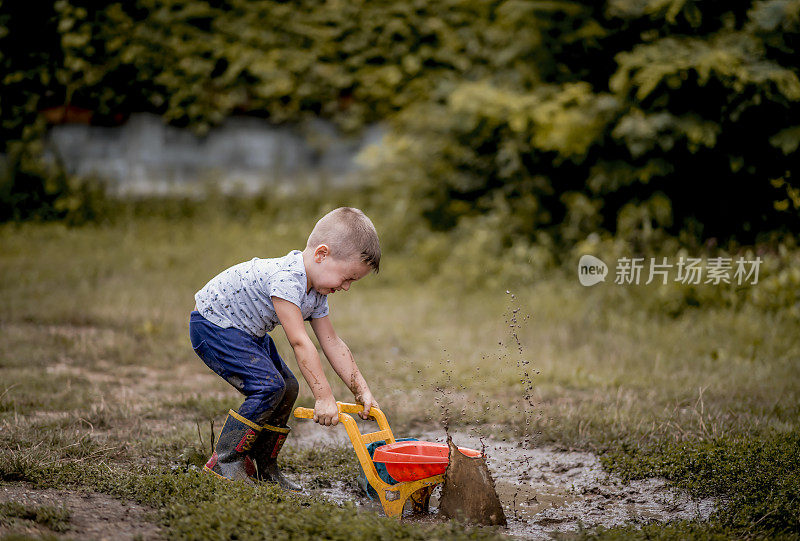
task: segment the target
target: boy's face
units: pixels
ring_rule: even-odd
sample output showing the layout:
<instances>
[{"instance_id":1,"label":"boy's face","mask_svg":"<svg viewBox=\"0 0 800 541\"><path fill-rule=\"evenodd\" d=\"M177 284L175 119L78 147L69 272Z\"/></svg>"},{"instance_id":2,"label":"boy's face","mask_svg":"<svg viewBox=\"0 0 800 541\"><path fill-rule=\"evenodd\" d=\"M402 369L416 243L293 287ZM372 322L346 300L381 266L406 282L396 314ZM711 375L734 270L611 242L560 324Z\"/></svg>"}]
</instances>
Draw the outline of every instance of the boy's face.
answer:
<instances>
[{"instance_id":1,"label":"boy's face","mask_svg":"<svg viewBox=\"0 0 800 541\"><path fill-rule=\"evenodd\" d=\"M371 267L358 259L341 260L331 256L327 246L322 244L315 249L312 266L308 270L308 275L311 287L321 294L326 295L341 290L347 291L352 283L364 277L371 271Z\"/></svg>"}]
</instances>

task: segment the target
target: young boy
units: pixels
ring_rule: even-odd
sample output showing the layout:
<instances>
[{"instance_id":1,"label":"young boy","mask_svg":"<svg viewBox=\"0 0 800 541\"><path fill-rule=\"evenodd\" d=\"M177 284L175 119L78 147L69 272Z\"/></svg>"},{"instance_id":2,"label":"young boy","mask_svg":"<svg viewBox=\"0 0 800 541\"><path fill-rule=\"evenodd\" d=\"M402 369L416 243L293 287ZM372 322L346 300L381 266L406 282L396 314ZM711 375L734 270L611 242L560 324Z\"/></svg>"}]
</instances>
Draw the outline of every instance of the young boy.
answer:
<instances>
[{"instance_id":1,"label":"young boy","mask_svg":"<svg viewBox=\"0 0 800 541\"><path fill-rule=\"evenodd\" d=\"M377 233L370 219L359 209L344 207L328 213L317 222L302 252L295 250L283 257L271 259L256 258L229 268L212 279L195 295L196 307L190 317L190 336L195 353L215 372L247 397L237 412L230 410L218 439L215 450L203 470L231 480L249 480L253 478L278 484L285 489L300 490L299 486L282 475L276 464L276 458L290 429L287 422L298 393L298 382L279 355L269 333L277 324L283 327L300 369L315 398L315 422L327 426L338 424L338 410L331 388L323 372L319 355L305 328L304 321L309 321L330 364L364 407L361 417L366 418L370 408L378 406L348 347L337 335L330 321L326 295L349 290L351 284L378 269L381 255Z\"/></svg>"}]
</instances>

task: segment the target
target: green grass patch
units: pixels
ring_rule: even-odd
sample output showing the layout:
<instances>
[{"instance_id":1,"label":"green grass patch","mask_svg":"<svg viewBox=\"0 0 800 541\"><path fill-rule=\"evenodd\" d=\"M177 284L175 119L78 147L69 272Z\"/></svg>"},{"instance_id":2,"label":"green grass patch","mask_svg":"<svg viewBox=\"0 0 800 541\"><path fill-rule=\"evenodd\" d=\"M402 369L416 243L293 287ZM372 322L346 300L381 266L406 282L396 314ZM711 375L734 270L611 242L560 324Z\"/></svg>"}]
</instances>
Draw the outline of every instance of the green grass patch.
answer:
<instances>
[{"instance_id":1,"label":"green grass patch","mask_svg":"<svg viewBox=\"0 0 800 541\"><path fill-rule=\"evenodd\" d=\"M29 521L44 526L49 529L56 532L64 532L69 528L70 512L65 508L46 505L27 505L19 502L12 501L0 503L0 525L7 526L14 526L20 521Z\"/></svg>"},{"instance_id":2,"label":"green grass patch","mask_svg":"<svg viewBox=\"0 0 800 541\"><path fill-rule=\"evenodd\" d=\"M574 534L559 535L555 536L558 541L667 541L683 540L688 541L728 541L742 537L741 533L731 529L715 524L702 523L689 521L678 521L670 524L653 523L647 524L637 524L629 526L610 528L599 527L593 530L582 530Z\"/></svg>"},{"instance_id":3,"label":"green grass patch","mask_svg":"<svg viewBox=\"0 0 800 541\"><path fill-rule=\"evenodd\" d=\"M72 410L93 401L101 395L94 392L92 385L85 377L78 375L68 375L44 374L37 370L25 369L5 369L4 374L4 383L8 383L7 391L0 402L0 411L11 412L26 412L39 410L46 411L65 411Z\"/></svg>"},{"instance_id":4,"label":"green grass patch","mask_svg":"<svg viewBox=\"0 0 800 541\"><path fill-rule=\"evenodd\" d=\"M356 479L361 468L352 446L348 445L339 447L319 446L307 448L292 448L292 452L282 455L280 465L287 472L292 472L310 477L310 488L327 488L333 486L334 482L343 481L351 488L357 487Z\"/></svg>"},{"instance_id":5,"label":"green grass patch","mask_svg":"<svg viewBox=\"0 0 800 541\"><path fill-rule=\"evenodd\" d=\"M601 459L605 468L627 480L657 476L665 478L697 497L718 497L721 504L710 520L722 531L733 532L742 537L749 537L756 534L783 536L797 536L800 531L800 430L784 434L773 433L743 437L729 437L700 441L666 442L647 447L623 446L608 452Z\"/></svg>"}]
</instances>

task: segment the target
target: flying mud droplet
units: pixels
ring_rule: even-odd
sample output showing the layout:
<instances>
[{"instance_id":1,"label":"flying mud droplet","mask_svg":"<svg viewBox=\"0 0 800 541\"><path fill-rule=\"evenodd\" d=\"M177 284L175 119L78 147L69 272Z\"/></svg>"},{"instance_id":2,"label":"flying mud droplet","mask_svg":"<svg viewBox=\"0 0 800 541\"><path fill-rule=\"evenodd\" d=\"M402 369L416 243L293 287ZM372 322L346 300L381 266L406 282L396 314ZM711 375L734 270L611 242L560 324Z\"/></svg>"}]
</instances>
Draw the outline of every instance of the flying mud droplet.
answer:
<instances>
[{"instance_id":1,"label":"flying mud droplet","mask_svg":"<svg viewBox=\"0 0 800 541\"><path fill-rule=\"evenodd\" d=\"M453 518L474 524L487 525L507 525L505 514L495 489L494 481L489 471L484 457L468 457L459 451L448 433L447 440L449 448L449 462L446 472L439 507L439 512L449 518Z\"/></svg>"}]
</instances>

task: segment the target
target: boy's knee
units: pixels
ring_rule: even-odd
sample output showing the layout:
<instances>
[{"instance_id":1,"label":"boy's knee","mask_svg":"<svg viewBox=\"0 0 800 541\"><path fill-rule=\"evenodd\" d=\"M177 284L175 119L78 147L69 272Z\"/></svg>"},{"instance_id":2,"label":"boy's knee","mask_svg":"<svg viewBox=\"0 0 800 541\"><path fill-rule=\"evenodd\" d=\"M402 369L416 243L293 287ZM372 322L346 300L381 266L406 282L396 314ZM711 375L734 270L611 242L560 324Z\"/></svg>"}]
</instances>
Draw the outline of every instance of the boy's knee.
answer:
<instances>
[{"instance_id":1,"label":"boy's knee","mask_svg":"<svg viewBox=\"0 0 800 541\"><path fill-rule=\"evenodd\" d=\"M281 401L284 393L284 389L285 385L283 381L282 377L272 375L265 378L254 379L249 381L244 394L255 403L258 402L264 404L272 402L276 403Z\"/></svg>"},{"instance_id":2,"label":"boy's knee","mask_svg":"<svg viewBox=\"0 0 800 541\"><path fill-rule=\"evenodd\" d=\"M266 402L280 403L289 400L293 403L296 399L299 392L299 385L298 381L293 375L283 376L276 374L262 382L258 389L253 394L261 395Z\"/></svg>"}]
</instances>

